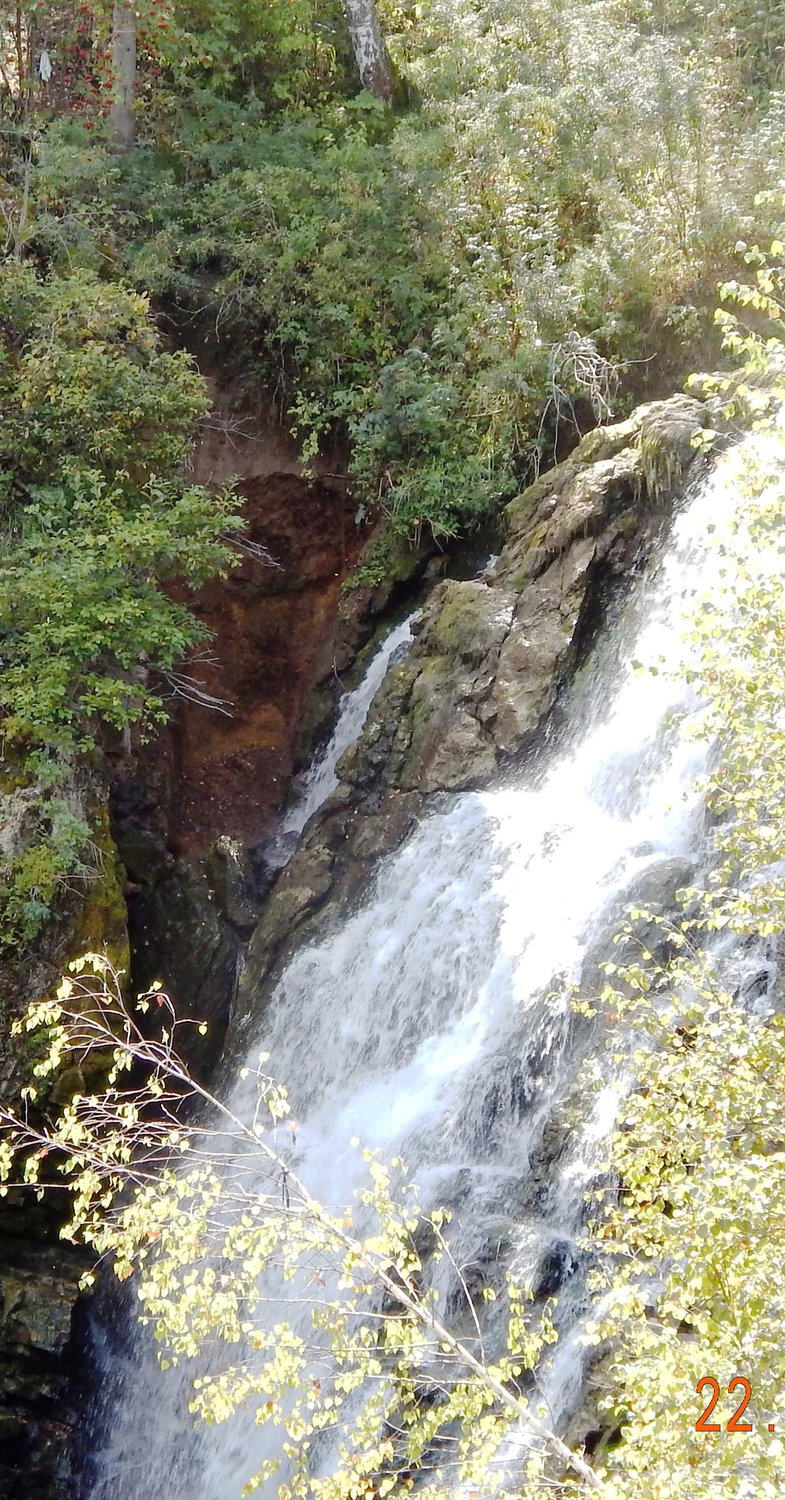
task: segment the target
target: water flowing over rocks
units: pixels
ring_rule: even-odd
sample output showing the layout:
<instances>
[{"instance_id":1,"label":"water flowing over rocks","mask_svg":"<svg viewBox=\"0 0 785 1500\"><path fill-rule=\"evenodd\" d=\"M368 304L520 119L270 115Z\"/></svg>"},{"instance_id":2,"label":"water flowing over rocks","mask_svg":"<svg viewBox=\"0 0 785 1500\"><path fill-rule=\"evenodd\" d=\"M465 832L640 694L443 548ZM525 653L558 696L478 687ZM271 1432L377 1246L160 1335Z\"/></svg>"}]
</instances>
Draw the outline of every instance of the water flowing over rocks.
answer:
<instances>
[{"instance_id":1,"label":"water flowing over rocks","mask_svg":"<svg viewBox=\"0 0 785 1500\"><path fill-rule=\"evenodd\" d=\"M208 583L189 603L213 636L210 651L194 667L194 677L226 710L218 713L193 700L174 702L170 724L148 745L116 746L111 750L113 834L129 878L126 886L132 953L131 983L137 991L160 979L182 1012L202 1018L210 1028L203 1043L194 1040L190 1061L206 1072L217 1060L231 1012L243 946L279 866L266 867L264 846L276 832L295 776L333 716L345 676L385 608L412 588L428 563L429 547L423 546L404 556L385 585L341 591L373 529L370 522L358 526L340 454L323 457L314 476L304 475L295 444L274 421L244 407L230 385L214 389L215 407L195 458L194 478L215 486L237 477L251 550L229 577Z\"/></svg>"},{"instance_id":2,"label":"water flowing over rocks","mask_svg":"<svg viewBox=\"0 0 785 1500\"><path fill-rule=\"evenodd\" d=\"M485 784L535 743L564 685L595 635L611 592L634 568L693 462L692 436L709 421L705 406L677 397L639 409L627 422L589 434L566 462L541 477L506 508L502 555L475 580L437 580L412 630L416 639L404 662L392 662L360 737L338 764L338 787L306 826L299 848L264 900L270 878L248 854L280 805L296 759L293 738L267 758L269 713L250 702L256 687L248 659L232 666L250 708L239 723L218 726L200 744L190 708L182 746L186 799L221 765L229 769L214 802L177 845L159 812L167 779L177 776L179 751L161 755L158 780L145 766L116 758L115 832L127 879L135 984L173 980L181 1008L208 1021L209 1033L190 1061L203 1074L215 1064L239 978L241 1012L259 1011L259 984L311 923L357 892L381 855L400 845L430 798ZM0 1477L9 1500L65 1500L67 1489L72 1416L68 1392L75 1365L71 1313L77 1297L78 1259L50 1243L58 1231L55 1222L28 1227L21 1219L16 1237L0 1240L0 1360L7 1398L0 1410ZM53 980L73 953L112 939L122 962L125 930L116 873L100 887L42 957L31 991L15 990L21 1005ZM539 1210L548 1197L548 1174L568 1135L554 1122L532 1156L524 1197ZM484 1107L528 1110L531 1076L540 1064L534 1056L497 1079ZM326 579L317 568L320 604L309 626L312 648L336 651L338 638L324 633L338 606L340 569ZM300 714L313 724L325 708L305 707L321 669L312 651L306 673L284 694L290 731ZM212 601L231 616L230 643L259 604L249 574L230 598ZM302 590L280 604L285 591L274 581L265 609L285 630L291 607L304 608ZM549 1282L570 1277L569 1253L555 1250L542 1275ZM11 1096L16 1066L5 1037L0 1048L4 1094ZM107 831L107 871L116 871L116 854ZM249 823L244 812L254 791L259 800Z\"/></svg>"},{"instance_id":3,"label":"water flowing over rocks","mask_svg":"<svg viewBox=\"0 0 785 1500\"><path fill-rule=\"evenodd\" d=\"M297 1124L286 1161L332 1207L345 1210L366 1184L366 1165L352 1141L403 1161L426 1206L450 1208L449 1257L428 1261L425 1274L439 1304L470 1337L462 1272L475 1290L500 1290L505 1268L544 1297L554 1290L559 1341L537 1369L537 1385L560 1432L582 1405L589 1351L580 1339L588 1304L581 1242L590 1190L603 1180L621 1080L606 1044L613 1014L575 1015L574 1000L587 967L611 952L621 902L638 899L669 903L684 881L700 883L705 871L707 822L700 786L712 749L693 733L701 705L679 672L690 596L712 593L725 562L708 533L728 534L739 508L738 456L723 458L691 488L666 528L667 490L693 454L686 437L703 421L700 409L680 402L650 409L617 433L610 469L600 434L587 461L545 479L521 508L544 524L529 546L513 524L502 556L466 594L478 608L468 623L442 606L457 590L439 585L413 628L421 627L405 659L394 658L355 747L338 763L339 784L304 829L304 845L281 873L251 941L241 986L247 1014L232 1034L233 1061L217 1084L235 1115L253 1122L259 1105L252 1069L261 1047L287 1089ZM142 1500L153 1489L178 1500L227 1500L266 1459L281 1455L280 1436L245 1409L219 1428L186 1430L191 1370L160 1371L145 1333L128 1329L134 1357L99 1340L107 1398L96 1418L90 1500ZM530 587L578 554L588 582L565 656L557 642L536 729L523 728L512 752L495 743L493 714L480 724L493 750L492 785L455 790L432 775L438 748L461 711L497 702L498 664ZM412 712L418 682L430 671L455 672L452 718L421 689L418 711L434 731L427 745ZM503 1297L479 1313L484 1348L494 1358L503 1336ZM291 1304L292 1328L308 1340L312 1335L310 1274ZM289 1296L278 1267L263 1272L263 1298L277 1308ZM604 1441L596 1414L585 1407L575 1441ZM595 459L606 468L590 510L588 471ZM762 970L760 953L740 965L757 986ZM329 1437L317 1460L325 1473L338 1449ZM629 588L616 587L622 570L637 573ZM213 1357L207 1349L195 1361L200 1374ZM260 983L278 954L274 983ZM523 566L526 574L518 591L509 578ZM636 663L665 663L658 672L640 671ZM512 1462L525 1434L510 1438Z\"/></svg>"},{"instance_id":4,"label":"water flowing over rocks","mask_svg":"<svg viewBox=\"0 0 785 1500\"><path fill-rule=\"evenodd\" d=\"M340 786L306 830L301 848L278 880L252 939L240 988L246 1004L297 926L332 897L353 895L380 854L396 847L408 832L428 795L480 786L533 743L561 689L595 633L612 588L631 571L696 459L693 438L710 421L706 406L690 397L678 396L639 408L626 422L589 433L565 462L541 477L505 508L505 545L493 568L475 581L444 580L435 586L414 629L416 641L406 661L388 673L360 738L339 763Z\"/></svg>"}]
</instances>

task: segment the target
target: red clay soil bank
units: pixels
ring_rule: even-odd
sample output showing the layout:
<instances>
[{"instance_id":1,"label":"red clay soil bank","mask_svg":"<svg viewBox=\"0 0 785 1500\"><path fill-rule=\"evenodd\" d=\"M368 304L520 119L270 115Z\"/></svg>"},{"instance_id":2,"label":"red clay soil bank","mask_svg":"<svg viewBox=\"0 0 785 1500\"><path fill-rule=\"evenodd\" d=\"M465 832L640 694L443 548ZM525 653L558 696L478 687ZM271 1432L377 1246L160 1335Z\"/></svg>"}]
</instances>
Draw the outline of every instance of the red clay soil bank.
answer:
<instances>
[{"instance_id":1,"label":"red clay soil bank","mask_svg":"<svg viewBox=\"0 0 785 1500\"><path fill-rule=\"evenodd\" d=\"M301 738L306 701L314 683L329 674L333 657L333 638L342 582L356 560L359 548L343 491L318 482L310 485L293 475L274 475L245 484L250 539L263 543L282 567L272 570L249 558L227 579L211 583L197 600L197 612L214 634L215 666L198 670L207 690L231 702L231 717L190 704L180 708L173 726L176 749L176 783L171 809L173 842L179 854L198 856L222 833L252 844L265 835L287 789Z\"/></svg>"},{"instance_id":2,"label":"red clay soil bank","mask_svg":"<svg viewBox=\"0 0 785 1500\"><path fill-rule=\"evenodd\" d=\"M191 669L208 692L227 702L227 715L192 703L178 703L169 730L116 769L130 799L131 816L164 832L175 855L200 858L220 834L238 838L248 847L267 835L284 800L304 736L306 705L316 683L328 677L334 665L342 583L355 565L368 532L357 527L339 459L323 461L316 480L303 478L293 445L277 426L234 418L226 396L218 399L194 463L194 478L216 485L238 475L250 540L265 547L280 566L271 568L248 556L229 578L214 581L189 602L213 634L210 658Z\"/></svg>"}]
</instances>

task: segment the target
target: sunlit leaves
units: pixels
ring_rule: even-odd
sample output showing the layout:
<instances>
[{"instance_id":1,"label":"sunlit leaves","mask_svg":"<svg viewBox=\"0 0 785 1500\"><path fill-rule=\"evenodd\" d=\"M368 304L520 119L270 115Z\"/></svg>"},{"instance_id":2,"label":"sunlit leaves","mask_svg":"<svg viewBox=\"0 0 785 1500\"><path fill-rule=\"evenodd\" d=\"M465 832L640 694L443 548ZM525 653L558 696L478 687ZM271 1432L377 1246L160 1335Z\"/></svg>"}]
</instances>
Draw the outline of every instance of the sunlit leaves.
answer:
<instances>
[{"instance_id":1,"label":"sunlit leaves","mask_svg":"<svg viewBox=\"0 0 785 1500\"><path fill-rule=\"evenodd\" d=\"M772 951L784 924L785 639L785 466L781 426L781 348L763 350L759 337L730 322L735 347L746 355L745 380L732 390L736 413L751 415L761 430L761 403L744 395L745 383L754 397L760 373L773 423L738 479L740 507L736 536L723 542L724 582L710 599L696 599L686 674L699 689L704 707L696 732L718 746L705 789L712 817L708 875L680 894L682 913L629 911L598 1004L612 1009L632 1033L634 1084L612 1152L622 1191L595 1240L603 1251L594 1286L602 1301L594 1338L613 1341L604 1371L612 1417L621 1424L622 1442L607 1457L607 1493L615 1500L669 1500L675 1493L697 1500L716 1493L733 1500L780 1495L785 1477L785 1449L770 1433L785 1421L785 1364L781 1335L783 1302L780 1247L785 1233L785 1154L782 1135L785 1025L766 994ZM715 1376L724 1394L733 1375L744 1375L752 1384L751 1433L706 1435L694 1429L704 1405L695 1387L703 1375ZM725 288L736 304L771 314L769 291ZM655 932L659 960L643 952L642 931ZM727 1422L738 1404L725 1393L717 1419Z\"/></svg>"},{"instance_id":2,"label":"sunlit leaves","mask_svg":"<svg viewBox=\"0 0 785 1500\"><path fill-rule=\"evenodd\" d=\"M72 1219L65 1232L111 1260L118 1279L134 1278L141 1317L160 1341L162 1366L182 1365L193 1374L193 1414L207 1422L224 1421L245 1407L281 1433L280 1455L264 1468L282 1500L349 1500L372 1493L404 1496L414 1483L431 1500L456 1483L480 1483L490 1461L495 1465L495 1494L508 1493L498 1449L512 1422L533 1426L537 1437L528 1460L537 1469L550 1447L562 1465L584 1467L552 1434L547 1419L520 1396L518 1383L556 1336L546 1308L533 1313L524 1290L511 1281L506 1287L507 1341L492 1360L479 1358L475 1341L461 1342L445 1321L427 1268L449 1252L443 1232L450 1215L424 1213L399 1161L387 1164L367 1150L368 1181L357 1200L336 1213L316 1201L276 1142L275 1124L289 1107L282 1089L259 1070L257 1110L250 1126L192 1082L174 1047L184 1025L159 987L130 1009L123 999L120 977L99 954L76 962L54 999L34 1006L16 1026L35 1041L35 1119L1 1110L0 1178L38 1192L57 1173L65 1176L72 1195ZM74 1092L57 1111L46 1108L49 1091L75 1058L87 1055L107 1079L103 1093ZM333 1437L332 1463L312 1464L312 1451L322 1433ZM192 1104L199 1103L204 1119L194 1124Z\"/></svg>"}]
</instances>

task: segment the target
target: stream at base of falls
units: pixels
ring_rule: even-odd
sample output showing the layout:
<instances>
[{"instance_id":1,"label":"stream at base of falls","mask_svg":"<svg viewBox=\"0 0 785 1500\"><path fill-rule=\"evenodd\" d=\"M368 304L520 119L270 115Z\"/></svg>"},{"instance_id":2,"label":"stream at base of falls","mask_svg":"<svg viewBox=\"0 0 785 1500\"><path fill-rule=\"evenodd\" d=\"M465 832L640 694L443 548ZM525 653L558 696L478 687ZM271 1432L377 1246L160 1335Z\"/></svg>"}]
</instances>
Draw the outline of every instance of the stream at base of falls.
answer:
<instances>
[{"instance_id":1,"label":"stream at base of falls","mask_svg":"<svg viewBox=\"0 0 785 1500\"><path fill-rule=\"evenodd\" d=\"M688 732L698 706L666 669L654 674L636 665L679 662L683 613L694 593L710 593L720 561L706 534L727 525L736 507L735 454L728 454L685 501L654 564L634 582L566 698L563 724L530 765L490 791L443 796L397 852L382 860L364 898L323 936L300 949L282 974L253 1050L270 1053L269 1071L286 1085L298 1124L294 1166L321 1202L337 1207L350 1203L367 1170L353 1140L404 1160L425 1205L451 1207L450 1253L469 1284L486 1282L504 1266L559 1293L560 1342L541 1378L554 1424L562 1424L580 1400L585 1355L575 1334L584 1299L576 1238L618 1097L613 1077L593 1085L605 1051L597 1025L574 1016L573 987L589 984L627 900L656 901L688 880L705 855L705 815L695 784L709 751ZM122 1350L106 1347L100 1445L89 1491L92 1500L234 1500L270 1448L271 1437L247 1418L200 1431L191 1424L183 1373L158 1371L146 1337L129 1331ZM465 1334L455 1274L445 1258L435 1272L443 1315ZM250 1119L256 1102L249 1082L237 1081L230 1101ZM273 1500L276 1480L258 1493Z\"/></svg>"}]
</instances>

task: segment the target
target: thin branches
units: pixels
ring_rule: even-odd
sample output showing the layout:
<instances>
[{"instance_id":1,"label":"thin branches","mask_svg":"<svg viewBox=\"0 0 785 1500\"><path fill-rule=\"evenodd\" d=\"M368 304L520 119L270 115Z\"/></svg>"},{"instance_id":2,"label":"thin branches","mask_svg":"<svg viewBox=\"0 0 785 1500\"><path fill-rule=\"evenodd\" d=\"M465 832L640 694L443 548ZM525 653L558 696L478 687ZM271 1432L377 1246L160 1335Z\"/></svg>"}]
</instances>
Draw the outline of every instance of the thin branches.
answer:
<instances>
[{"instance_id":1,"label":"thin branches","mask_svg":"<svg viewBox=\"0 0 785 1500\"><path fill-rule=\"evenodd\" d=\"M554 426L554 453L557 446L560 427L566 420L577 434L581 431L573 399L576 392L589 402L595 418L598 422L607 422L613 416L613 403L618 389L620 368L600 354L592 338L572 330L560 341L549 348L548 393L539 424L538 439L542 438L548 424L552 419Z\"/></svg>"},{"instance_id":2,"label":"thin branches","mask_svg":"<svg viewBox=\"0 0 785 1500\"><path fill-rule=\"evenodd\" d=\"M483 1352L481 1321L462 1273L457 1275L472 1313L479 1353L454 1334L439 1312L416 1243L421 1233L456 1266L441 1229L447 1214L422 1215L411 1187L395 1191L389 1169L367 1152L371 1185L355 1204L332 1210L319 1203L276 1137L290 1107L283 1089L263 1071L264 1054L251 1072L255 1096L248 1116L193 1079L177 1048L184 1026L166 995L156 986L132 1010L123 996L120 977L99 955L89 955L61 986L56 1000L34 1007L16 1028L45 1038L45 1050L34 1071L38 1080L103 1067L106 1081L102 1093L75 1093L55 1119L46 1104L46 1083L28 1088L21 1111L0 1107L0 1177L42 1193L45 1176L68 1183L75 1203L70 1233L111 1261L119 1277L136 1274L143 1314L163 1339L166 1362L195 1356L201 1347L245 1346L244 1360L197 1378L194 1407L214 1420L255 1399L289 1431L296 1496L313 1497L306 1437L338 1422L346 1443L357 1450L346 1473L404 1478L413 1470L439 1469L443 1437L454 1441L459 1471L499 1445L510 1422L523 1427L559 1465L596 1489L598 1476L531 1408L516 1384L539 1345L518 1331L515 1348L492 1365ZM290 1322L270 1328L262 1315L266 1305L291 1306ZM327 1388L313 1375L314 1363L327 1371Z\"/></svg>"},{"instance_id":3,"label":"thin branches","mask_svg":"<svg viewBox=\"0 0 785 1500\"><path fill-rule=\"evenodd\" d=\"M206 690L201 682L190 674L169 669L163 669L160 674L171 690L171 697L182 699L197 706L204 707L228 717L232 717L232 707L229 700L222 699Z\"/></svg>"}]
</instances>

